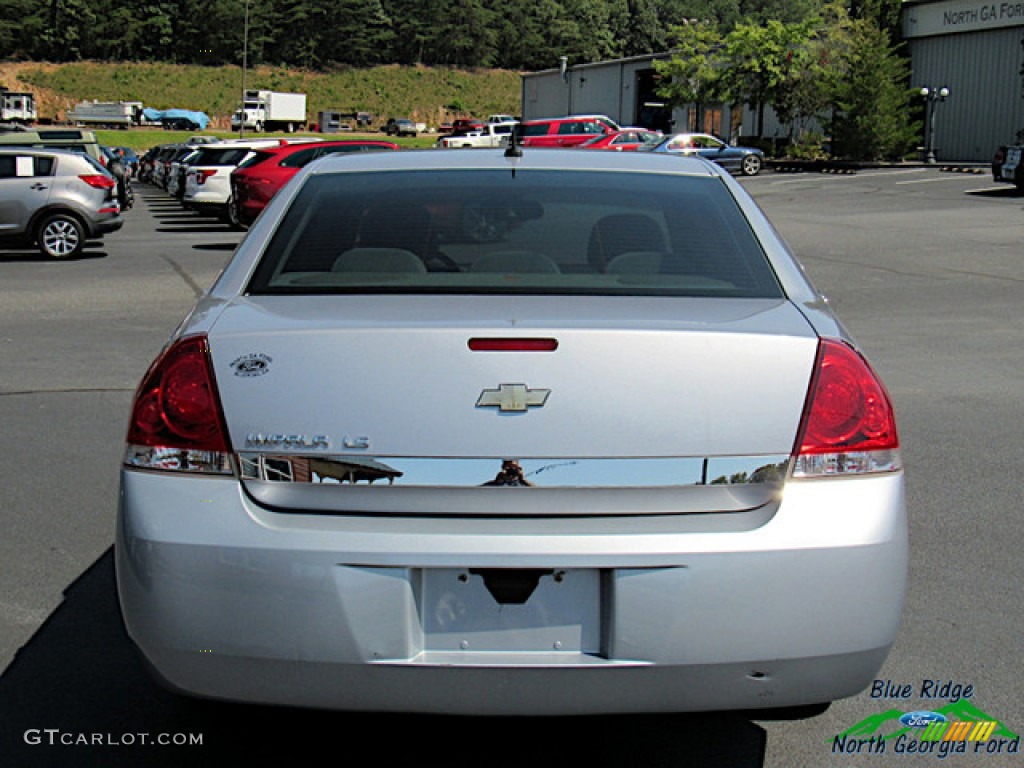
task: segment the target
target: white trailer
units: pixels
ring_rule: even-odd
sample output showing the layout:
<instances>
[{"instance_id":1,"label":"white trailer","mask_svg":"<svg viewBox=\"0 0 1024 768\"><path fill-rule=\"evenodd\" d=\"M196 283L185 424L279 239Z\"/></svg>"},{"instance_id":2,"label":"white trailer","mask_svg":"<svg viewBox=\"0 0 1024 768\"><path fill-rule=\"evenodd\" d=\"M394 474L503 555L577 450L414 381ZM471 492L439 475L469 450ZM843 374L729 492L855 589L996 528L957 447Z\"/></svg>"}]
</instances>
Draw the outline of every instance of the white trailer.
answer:
<instances>
[{"instance_id":1,"label":"white trailer","mask_svg":"<svg viewBox=\"0 0 1024 768\"><path fill-rule=\"evenodd\" d=\"M87 126L125 129L142 123L143 103L138 101L103 101L94 100L79 102L67 116L70 121L81 126Z\"/></svg>"},{"instance_id":2,"label":"white trailer","mask_svg":"<svg viewBox=\"0 0 1024 768\"><path fill-rule=\"evenodd\" d=\"M33 94L26 92L14 92L0 86L0 122L16 123L25 125L35 123L37 119L37 111Z\"/></svg>"},{"instance_id":3,"label":"white trailer","mask_svg":"<svg viewBox=\"0 0 1024 768\"><path fill-rule=\"evenodd\" d=\"M251 130L255 132L272 131L283 131L291 133L304 127L307 119L306 94L299 93L276 92L264 90L246 90L242 109L236 110L231 119L231 130Z\"/></svg>"}]
</instances>

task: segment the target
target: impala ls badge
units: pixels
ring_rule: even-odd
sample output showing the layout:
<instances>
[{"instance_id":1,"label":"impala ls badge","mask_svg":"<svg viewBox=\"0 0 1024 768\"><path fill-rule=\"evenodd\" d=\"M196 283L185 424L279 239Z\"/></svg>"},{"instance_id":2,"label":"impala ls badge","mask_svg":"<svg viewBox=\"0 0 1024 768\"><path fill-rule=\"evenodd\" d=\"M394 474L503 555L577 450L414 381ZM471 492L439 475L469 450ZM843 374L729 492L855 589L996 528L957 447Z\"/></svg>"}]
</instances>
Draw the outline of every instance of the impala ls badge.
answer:
<instances>
[{"instance_id":1,"label":"impala ls badge","mask_svg":"<svg viewBox=\"0 0 1024 768\"><path fill-rule=\"evenodd\" d=\"M503 412L525 412L530 407L542 407L550 394L550 389L530 389L524 384L502 384L496 389L484 389L476 403L476 407L496 407Z\"/></svg>"}]
</instances>

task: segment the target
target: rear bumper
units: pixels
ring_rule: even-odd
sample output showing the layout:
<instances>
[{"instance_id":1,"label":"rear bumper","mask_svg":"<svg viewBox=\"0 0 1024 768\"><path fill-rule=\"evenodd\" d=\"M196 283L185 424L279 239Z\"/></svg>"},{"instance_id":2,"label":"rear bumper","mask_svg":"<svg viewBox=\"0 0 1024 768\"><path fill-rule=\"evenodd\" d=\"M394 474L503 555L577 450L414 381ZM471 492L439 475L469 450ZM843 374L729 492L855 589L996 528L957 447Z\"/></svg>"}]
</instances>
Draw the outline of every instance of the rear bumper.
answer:
<instances>
[{"instance_id":1,"label":"rear bumper","mask_svg":"<svg viewBox=\"0 0 1024 768\"><path fill-rule=\"evenodd\" d=\"M238 217L241 222L245 224L252 224L266 205L267 201L239 195L237 198Z\"/></svg>"},{"instance_id":2,"label":"rear bumper","mask_svg":"<svg viewBox=\"0 0 1024 768\"><path fill-rule=\"evenodd\" d=\"M116 217L90 222L90 237L96 237L120 230L124 225L124 219L119 213Z\"/></svg>"},{"instance_id":3,"label":"rear bumper","mask_svg":"<svg viewBox=\"0 0 1024 768\"><path fill-rule=\"evenodd\" d=\"M819 703L856 694L872 681L897 634L906 582L907 544L902 475L789 484L775 516L754 531L680 534L666 521L663 528L600 533L582 520L576 533L540 521L379 519L270 513L249 501L234 480L189 478L124 471L115 551L120 601L129 634L160 676L174 687L206 697L345 709L489 714L559 714L746 709ZM498 605L491 597L480 569L542 569L538 586L525 603Z\"/></svg>"},{"instance_id":4,"label":"rear bumper","mask_svg":"<svg viewBox=\"0 0 1024 768\"><path fill-rule=\"evenodd\" d=\"M208 179L206 183L196 190L191 184L187 185L182 198L183 202L199 208L204 207L212 209L225 209L230 195L230 190L215 182Z\"/></svg>"}]
</instances>

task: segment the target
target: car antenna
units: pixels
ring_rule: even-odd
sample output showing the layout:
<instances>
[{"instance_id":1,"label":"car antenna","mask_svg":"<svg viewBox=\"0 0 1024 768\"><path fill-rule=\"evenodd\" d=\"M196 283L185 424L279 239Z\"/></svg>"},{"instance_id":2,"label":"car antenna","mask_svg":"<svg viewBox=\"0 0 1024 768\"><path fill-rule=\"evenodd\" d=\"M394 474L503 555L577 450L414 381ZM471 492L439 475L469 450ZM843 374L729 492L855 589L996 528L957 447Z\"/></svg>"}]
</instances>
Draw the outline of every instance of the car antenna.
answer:
<instances>
[{"instance_id":1,"label":"car antenna","mask_svg":"<svg viewBox=\"0 0 1024 768\"><path fill-rule=\"evenodd\" d=\"M517 143L518 130L518 126L515 126L509 136L509 144L505 151L504 156L507 158L519 158L523 156L521 148Z\"/></svg>"}]
</instances>

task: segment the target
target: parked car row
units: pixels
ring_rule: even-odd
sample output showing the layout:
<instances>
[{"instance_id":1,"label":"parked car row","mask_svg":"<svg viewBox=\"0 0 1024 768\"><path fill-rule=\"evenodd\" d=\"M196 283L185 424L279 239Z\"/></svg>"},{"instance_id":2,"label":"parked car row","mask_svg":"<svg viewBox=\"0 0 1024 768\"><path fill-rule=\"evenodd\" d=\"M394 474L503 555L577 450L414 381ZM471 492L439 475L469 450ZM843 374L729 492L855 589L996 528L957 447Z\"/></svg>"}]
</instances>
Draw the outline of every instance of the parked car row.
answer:
<instances>
[{"instance_id":1,"label":"parked car row","mask_svg":"<svg viewBox=\"0 0 1024 768\"><path fill-rule=\"evenodd\" d=\"M395 142L379 140L322 140L318 138L221 140L160 145L151 149L138 161L138 179L164 189L185 207L212 215L237 228L247 228L282 186L309 162L328 154L400 149ZM643 128L621 128L606 116L590 115L518 122L511 116L499 115L485 122L468 119L460 120L457 135L476 137L474 142L454 142L447 136L439 146L503 146L513 125L520 145L538 147L574 147L620 151L649 151L703 156L729 169L753 176L762 168L763 156L758 149L733 147L707 134L678 134L668 137ZM402 135L403 118L390 120L393 135ZM496 132L494 137L484 135L484 128Z\"/></svg>"},{"instance_id":2,"label":"parked car row","mask_svg":"<svg viewBox=\"0 0 1024 768\"><path fill-rule=\"evenodd\" d=\"M186 208L217 217L236 228L245 228L251 224L274 195L298 170L319 157L337 153L400 149L394 142L375 140L321 140L317 138L294 139L224 140L211 142L161 145L145 153L140 164L140 180L165 190Z\"/></svg>"},{"instance_id":3,"label":"parked car row","mask_svg":"<svg viewBox=\"0 0 1024 768\"><path fill-rule=\"evenodd\" d=\"M515 136L517 143L523 147L576 148L616 151L649 151L674 155L695 155L714 162L731 171L748 176L758 175L764 164L764 154L759 148L735 146L709 134L688 132L668 135L641 127L622 127L605 115L569 115L562 117L526 120L516 123ZM438 140L438 147L494 146L498 144L487 141L488 128L495 129L483 122L468 119L454 122L451 135ZM457 141L459 136L471 137L475 140Z\"/></svg>"}]
</instances>

